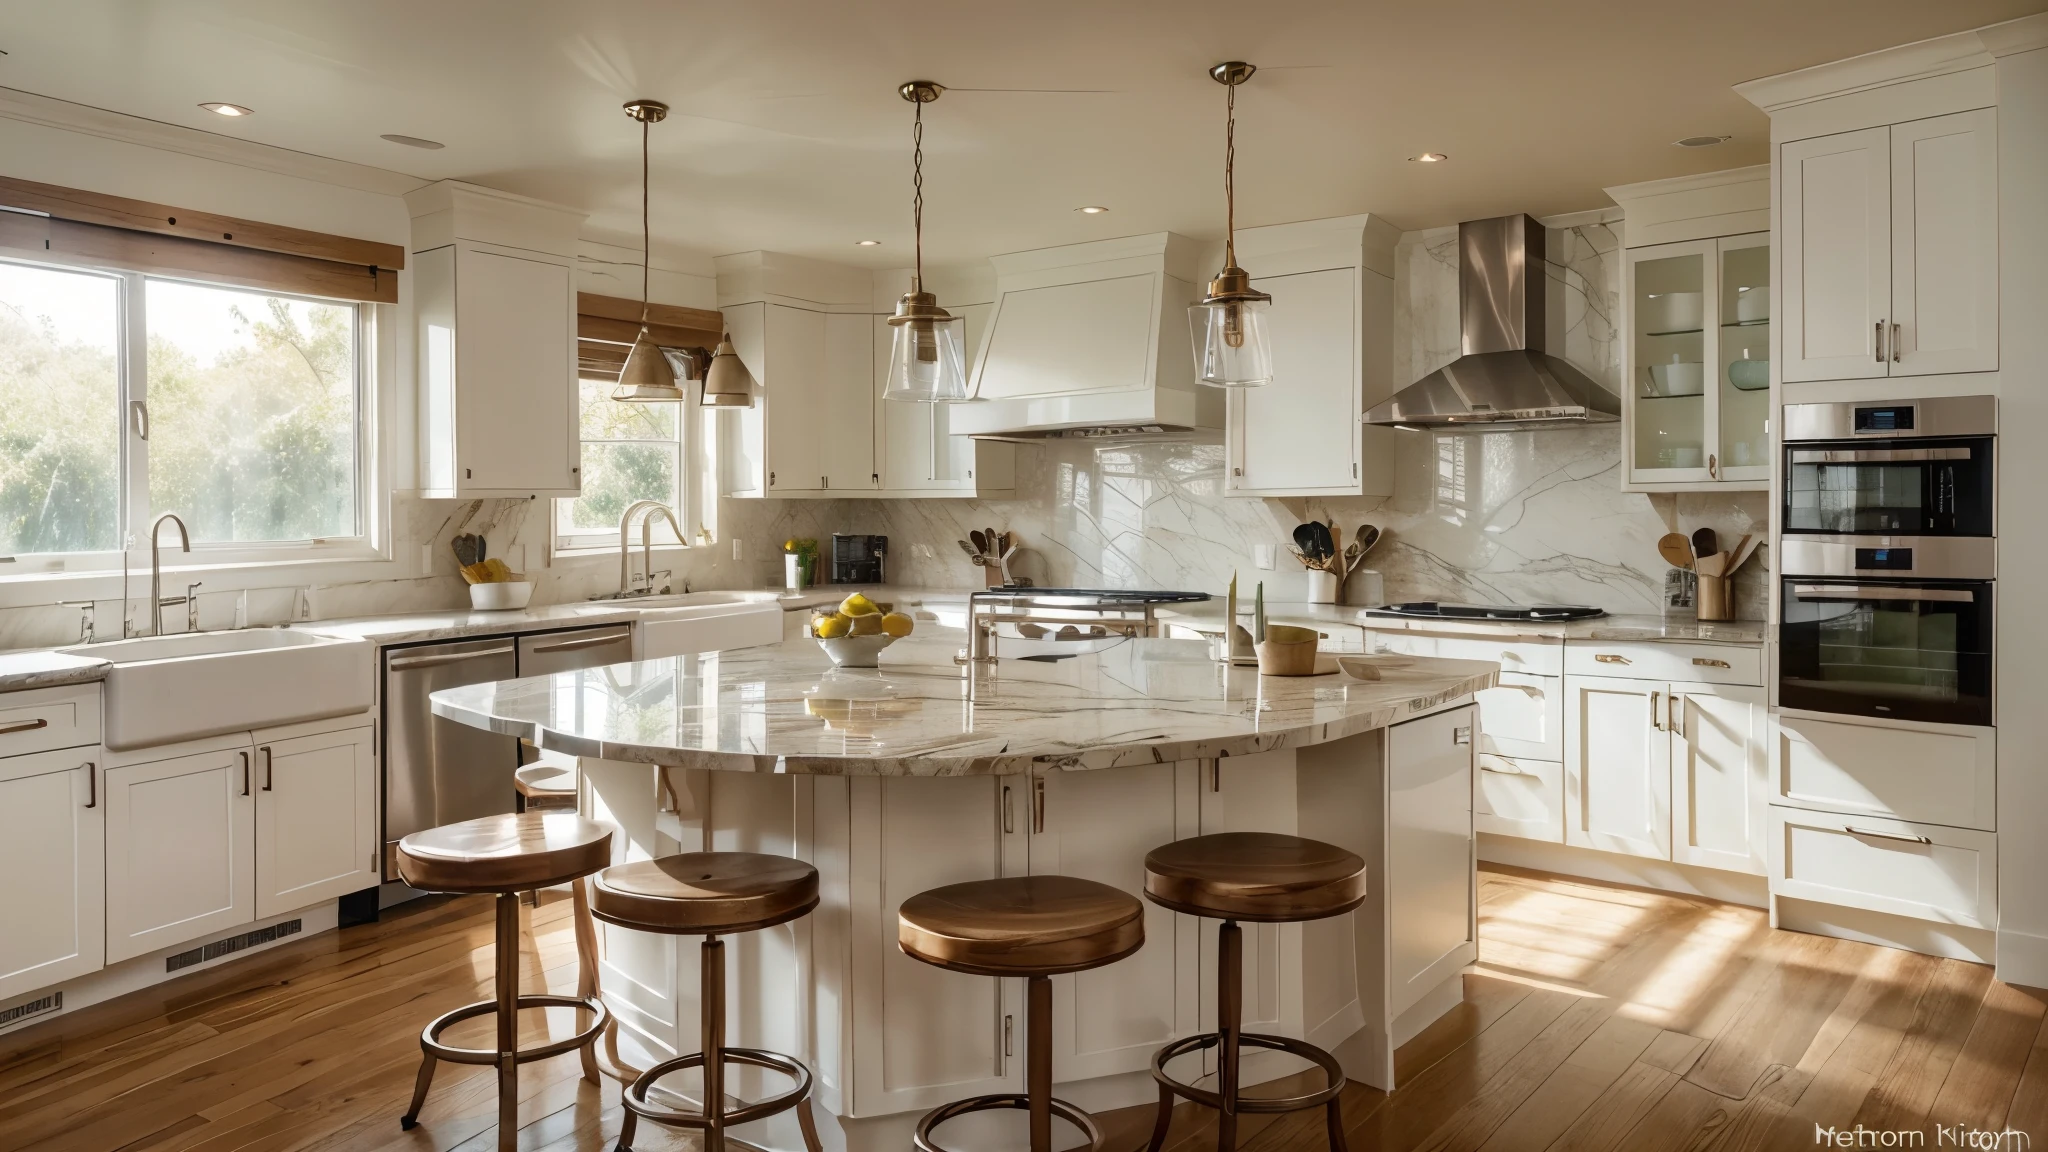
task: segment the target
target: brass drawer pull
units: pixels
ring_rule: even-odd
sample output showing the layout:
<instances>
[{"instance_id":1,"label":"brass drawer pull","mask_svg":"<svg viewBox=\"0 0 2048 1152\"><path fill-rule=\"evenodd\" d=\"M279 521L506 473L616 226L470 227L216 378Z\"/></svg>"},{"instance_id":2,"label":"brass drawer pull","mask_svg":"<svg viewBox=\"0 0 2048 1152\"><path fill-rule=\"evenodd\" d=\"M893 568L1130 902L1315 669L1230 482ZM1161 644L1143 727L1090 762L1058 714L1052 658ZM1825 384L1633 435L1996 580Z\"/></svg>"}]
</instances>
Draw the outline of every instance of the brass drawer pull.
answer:
<instances>
[{"instance_id":1,"label":"brass drawer pull","mask_svg":"<svg viewBox=\"0 0 2048 1152\"><path fill-rule=\"evenodd\" d=\"M1594 656L1595 661L1601 663L1627 665L1632 663L1627 657L1615 654L1601 653Z\"/></svg>"},{"instance_id":2,"label":"brass drawer pull","mask_svg":"<svg viewBox=\"0 0 2048 1152\"><path fill-rule=\"evenodd\" d=\"M1852 826L1844 825L1844 831L1855 836L1892 840L1923 845L1932 845L1932 840L1928 837L1862 829Z\"/></svg>"},{"instance_id":3,"label":"brass drawer pull","mask_svg":"<svg viewBox=\"0 0 2048 1152\"><path fill-rule=\"evenodd\" d=\"M1483 760L1479 763L1480 771L1500 774L1518 776L1534 776L1535 774L1516 768L1498 766Z\"/></svg>"},{"instance_id":4,"label":"brass drawer pull","mask_svg":"<svg viewBox=\"0 0 2048 1152\"><path fill-rule=\"evenodd\" d=\"M32 720L16 722L0 727L0 735L6 735L42 729L48 727L49 721L45 718L37 718Z\"/></svg>"},{"instance_id":5,"label":"brass drawer pull","mask_svg":"<svg viewBox=\"0 0 2048 1152\"><path fill-rule=\"evenodd\" d=\"M1729 669L1733 666L1727 661L1713 658L1693 657L1691 663L1695 666Z\"/></svg>"}]
</instances>

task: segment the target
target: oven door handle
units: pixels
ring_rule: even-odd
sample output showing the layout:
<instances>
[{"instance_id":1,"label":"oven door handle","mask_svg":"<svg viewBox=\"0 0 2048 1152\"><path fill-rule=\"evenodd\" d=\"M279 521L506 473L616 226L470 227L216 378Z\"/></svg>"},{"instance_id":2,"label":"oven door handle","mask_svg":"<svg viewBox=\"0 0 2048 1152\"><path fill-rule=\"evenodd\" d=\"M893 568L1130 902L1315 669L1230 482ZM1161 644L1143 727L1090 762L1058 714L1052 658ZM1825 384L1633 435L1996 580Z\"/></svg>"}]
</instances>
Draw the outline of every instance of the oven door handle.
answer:
<instances>
[{"instance_id":1,"label":"oven door handle","mask_svg":"<svg viewBox=\"0 0 2048 1152\"><path fill-rule=\"evenodd\" d=\"M1973 602L1977 594L1966 590L1933 588L1921 589L1882 586L1832 585L1793 585L1793 594L1800 599L1834 600L1866 599L1904 601Z\"/></svg>"},{"instance_id":2,"label":"oven door handle","mask_svg":"<svg viewBox=\"0 0 2048 1152\"><path fill-rule=\"evenodd\" d=\"M1793 450L1788 460L1792 464L1864 463L1869 462L1920 462L1954 460L1966 460L1972 458L1972 450L1967 447L1941 447L1935 448L1877 449Z\"/></svg>"}]
</instances>

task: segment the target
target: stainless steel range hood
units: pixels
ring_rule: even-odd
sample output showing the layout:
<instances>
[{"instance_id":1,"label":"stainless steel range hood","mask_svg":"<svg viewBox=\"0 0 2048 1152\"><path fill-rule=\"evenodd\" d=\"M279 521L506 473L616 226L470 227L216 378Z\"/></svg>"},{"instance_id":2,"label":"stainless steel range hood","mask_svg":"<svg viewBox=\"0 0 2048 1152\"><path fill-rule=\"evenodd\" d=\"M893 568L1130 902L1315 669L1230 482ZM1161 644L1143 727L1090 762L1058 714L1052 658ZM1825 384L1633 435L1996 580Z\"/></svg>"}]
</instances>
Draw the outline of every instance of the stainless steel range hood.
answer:
<instances>
[{"instance_id":1,"label":"stainless steel range hood","mask_svg":"<svg viewBox=\"0 0 2048 1152\"><path fill-rule=\"evenodd\" d=\"M1403 389L1365 414L1367 424L1435 428L1474 426L1496 429L1528 428L1615 421L1619 416L1619 400L1575 366L1546 352L1546 293L1544 228L1533 219L1520 214L1459 224L1459 283L1462 356Z\"/></svg>"}]
</instances>

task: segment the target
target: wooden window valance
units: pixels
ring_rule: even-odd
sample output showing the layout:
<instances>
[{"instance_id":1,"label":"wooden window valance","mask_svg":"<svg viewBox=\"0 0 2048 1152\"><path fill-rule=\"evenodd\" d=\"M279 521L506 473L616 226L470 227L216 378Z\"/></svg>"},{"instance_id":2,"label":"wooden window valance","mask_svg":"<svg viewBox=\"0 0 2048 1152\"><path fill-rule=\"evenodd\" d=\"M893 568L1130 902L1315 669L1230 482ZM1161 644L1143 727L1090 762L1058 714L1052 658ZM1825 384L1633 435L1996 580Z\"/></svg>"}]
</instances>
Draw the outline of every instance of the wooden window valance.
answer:
<instances>
[{"instance_id":1,"label":"wooden window valance","mask_svg":"<svg viewBox=\"0 0 2048 1152\"><path fill-rule=\"evenodd\" d=\"M588 293L577 293L579 371L596 379L615 379L622 370L628 354L642 324L643 307L640 301ZM722 337L723 319L719 311L660 304L645 305L646 324L652 340L661 348L713 348Z\"/></svg>"},{"instance_id":2,"label":"wooden window valance","mask_svg":"<svg viewBox=\"0 0 2048 1152\"><path fill-rule=\"evenodd\" d=\"M0 176L0 247L48 254L120 269L218 282L279 292L376 303L397 303L397 271L405 267L403 247Z\"/></svg>"}]
</instances>

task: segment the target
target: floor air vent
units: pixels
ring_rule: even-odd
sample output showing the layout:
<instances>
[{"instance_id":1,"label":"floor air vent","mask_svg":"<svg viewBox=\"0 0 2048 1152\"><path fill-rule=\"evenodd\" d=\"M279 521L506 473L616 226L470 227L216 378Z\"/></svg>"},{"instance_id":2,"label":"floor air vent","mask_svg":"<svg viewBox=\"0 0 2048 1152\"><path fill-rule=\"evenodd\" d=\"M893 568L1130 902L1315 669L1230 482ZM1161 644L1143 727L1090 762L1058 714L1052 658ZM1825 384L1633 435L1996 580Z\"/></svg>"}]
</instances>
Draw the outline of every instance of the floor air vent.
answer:
<instances>
[{"instance_id":1,"label":"floor air vent","mask_svg":"<svg viewBox=\"0 0 2048 1152\"><path fill-rule=\"evenodd\" d=\"M33 1016L61 1010L63 993L58 991L32 1001L21 1003L0 1011L0 1030L17 1022Z\"/></svg>"},{"instance_id":2,"label":"floor air vent","mask_svg":"<svg viewBox=\"0 0 2048 1152\"><path fill-rule=\"evenodd\" d=\"M167 957L165 962L167 973L205 962L248 948L264 944L298 933L302 923L300 919L293 919L242 934L216 941Z\"/></svg>"}]
</instances>

